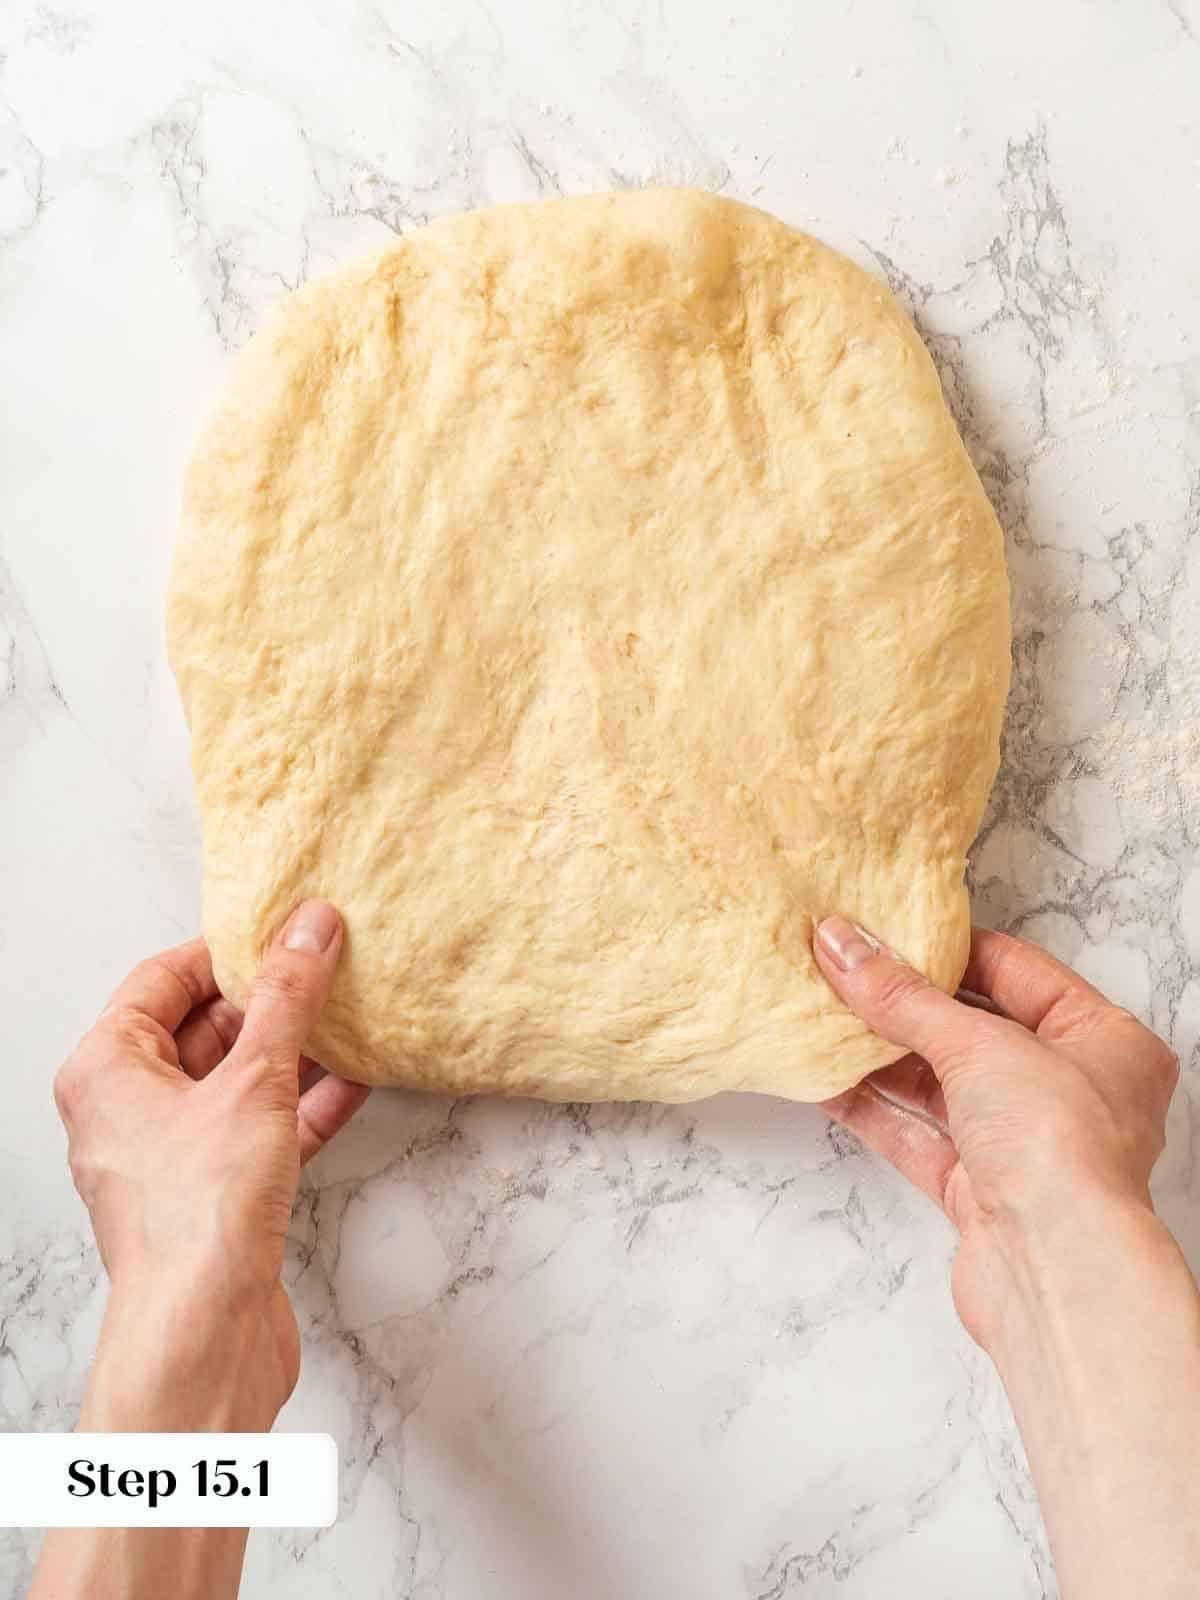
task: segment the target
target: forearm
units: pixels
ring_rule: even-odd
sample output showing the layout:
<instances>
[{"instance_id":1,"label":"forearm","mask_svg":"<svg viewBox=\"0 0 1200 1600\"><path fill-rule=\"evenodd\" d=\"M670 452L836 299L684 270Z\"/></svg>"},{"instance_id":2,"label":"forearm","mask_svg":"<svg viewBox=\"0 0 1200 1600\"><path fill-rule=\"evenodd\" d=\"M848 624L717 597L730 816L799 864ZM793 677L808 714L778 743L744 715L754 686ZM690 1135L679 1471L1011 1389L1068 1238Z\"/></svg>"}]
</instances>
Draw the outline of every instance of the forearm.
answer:
<instances>
[{"instance_id":1,"label":"forearm","mask_svg":"<svg viewBox=\"0 0 1200 1600\"><path fill-rule=\"evenodd\" d=\"M176 1297L137 1294L126 1288L111 1298L78 1425L81 1432L154 1432L267 1431L274 1421L274 1404L245 1380L256 1365L245 1357L264 1332L257 1320L197 1316L198 1308ZM246 1529L99 1528L51 1530L46 1536L29 1600L225 1600L237 1596L247 1537Z\"/></svg>"},{"instance_id":2,"label":"forearm","mask_svg":"<svg viewBox=\"0 0 1200 1600\"><path fill-rule=\"evenodd\" d=\"M247 1536L246 1529L105 1528L51 1530L46 1537L28 1600L181 1600L234 1600L238 1592Z\"/></svg>"},{"instance_id":3,"label":"forearm","mask_svg":"<svg viewBox=\"0 0 1200 1600\"><path fill-rule=\"evenodd\" d=\"M1023 1437L1046 1522L1064 1600L1191 1600L1200 1568L1200 1297L1175 1240L1147 1208L1109 1204L1087 1211L1070 1237L1043 1248L1036 1240L1007 1251L1012 1283L991 1349Z\"/></svg>"}]
</instances>

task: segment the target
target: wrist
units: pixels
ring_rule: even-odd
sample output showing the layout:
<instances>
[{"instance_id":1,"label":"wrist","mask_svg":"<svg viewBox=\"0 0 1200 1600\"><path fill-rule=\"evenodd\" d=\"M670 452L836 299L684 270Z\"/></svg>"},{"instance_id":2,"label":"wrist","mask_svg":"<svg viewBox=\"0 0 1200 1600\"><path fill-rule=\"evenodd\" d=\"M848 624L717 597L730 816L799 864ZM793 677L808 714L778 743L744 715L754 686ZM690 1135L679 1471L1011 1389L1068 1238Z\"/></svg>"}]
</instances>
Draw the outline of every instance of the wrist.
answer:
<instances>
[{"instance_id":1,"label":"wrist","mask_svg":"<svg viewBox=\"0 0 1200 1600\"><path fill-rule=\"evenodd\" d=\"M197 1281L182 1288L125 1277L113 1286L78 1425L81 1430L103 1432L268 1431L292 1386L285 1380L268 1302L247 1300L233 1308Z\"/></svg>"},{"instance_id":2,"label":"wrist","mask_svg":"<svg viewBox=\"0 0 1200 1600\"><path fill-rule=\"evenodd\" d=\"M1047 1220L997 1219L988 1225L988 1248L995 1262L991 1275L994 1290L980 1341L1004 1379L1039 1351L1053 1360L1074 1342L1077 1330L1086 1330L1095 1318L1113 1319L1114 1307L1195 1302L1197 1289L1175 1240L1147 1199L1077 1188L1071 1192L1069 1203L1054 1209Z\"/></svg>"},{"instance_id":3,"label":"wrist","mask_svg":"<svg viewBox=\"0 0 1200 1600\"><path fill-rule=\"evenodd\" d=\"M1145 1198L1089 1195L1072 1185L1043 1229L997 1227L984 1245L991 1219L972 1229L989 1282L986 1348L1005 1387L1033 1473L1064 1595L1185 1594L1200 1555L1194 1528L1193 1458L1200 1417L1200 1296L1178 1246Z\"/></svg>"}]
</instances>

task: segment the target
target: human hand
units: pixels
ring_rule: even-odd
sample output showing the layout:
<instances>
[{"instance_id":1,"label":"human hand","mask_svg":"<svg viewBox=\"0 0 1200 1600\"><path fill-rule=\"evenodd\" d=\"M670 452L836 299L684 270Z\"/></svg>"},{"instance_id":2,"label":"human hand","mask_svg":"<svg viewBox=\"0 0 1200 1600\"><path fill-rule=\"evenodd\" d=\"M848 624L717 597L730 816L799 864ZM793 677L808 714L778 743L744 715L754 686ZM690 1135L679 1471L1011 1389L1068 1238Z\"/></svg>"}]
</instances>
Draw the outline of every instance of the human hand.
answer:
<instances>
[{"instance_id":1,"label":"human hand","mask_svg":"<svg viewBox=\"0 0 1200 1600\"><path fill-rule=\"evenodd\" d=\"M347 1122L369 1091L327 1075L300 1094L303 1044L327 996L342 944L341 918L328 903L309 900L293 911L255 978L244 1017L218 994L206 945L199 938L145 961L119 986L106 1010L57 1074L55 1098L69 1137L69 1160L113 1288L86 1410L93 1426L165 1426L160 1406L168 1404L175 1426L269 1426L296 1382L299 1365L298 1326L280 1279L285 1240L301 1165Z\"/></svg>"},{"instance_id":2,"label":"human hand","mask_svg":"<svg viewBox=\"0 0 1200 1600\"><path fill-rule=\"evenodd\" d=\"M814 943L815 958L833 989L878 1035L913 1052L825 1104L828 1111L943 1207L962 1235L953 1278L954 1301L966 1328L986 1348L995 1348L1007 1296L1030 1293L1030 1276L1047 1260L1076 1251L1083 1228L1104 1234L1132 1210L1150 1213L1149 1174L1164 1144L1166 1111L1179 1074L1176 1057L1163 1041L1057 960L1025 941L977 928L962 988L991 1002L1000 1015L947 996L852 924L837 916L820 923Z\"/></svg>"}]
</instances>

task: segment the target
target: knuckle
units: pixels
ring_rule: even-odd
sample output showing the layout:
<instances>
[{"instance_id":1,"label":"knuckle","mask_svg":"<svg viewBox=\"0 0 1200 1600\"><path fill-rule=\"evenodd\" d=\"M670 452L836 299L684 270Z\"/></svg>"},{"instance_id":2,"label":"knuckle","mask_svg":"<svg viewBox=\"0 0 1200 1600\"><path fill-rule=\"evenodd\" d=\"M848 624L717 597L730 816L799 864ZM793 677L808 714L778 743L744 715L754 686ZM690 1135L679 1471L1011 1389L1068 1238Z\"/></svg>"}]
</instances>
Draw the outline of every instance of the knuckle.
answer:
<instances>
[{"instance_id":1,"label":"knuckle","mask_svg":"<svg viewBox=\"0 0 1200 1600\"><path fill-rule=\"evenodd\" d=\"M919 995L930 987L927 980L911 969L903 966L890 966L881 974L874 987L873 1002L878 1011L890 1013L905 1008Z\"/></svg>"},{"instance_id":2,"label":"knuckle","mask_svg":"<svg viewBox=\"0 0 1200 1600\"><path fill-rule=\"evenodd\" d=\"M1119 1029L1124 1044L1144 1081L1162 1089L1168 1098L1174 1091L1180 1075L1180 1063L1178 1054L1168 1042L1149 1028L1134 1015L1123 1009L1111 1008L1107 1017L1109 1027Z\"/></svg>"},{"instance_id":3,"label":"knuckle","mask_svg":"<svg viewBox=\"0 0 1200 1600\"><path fill-rule=\"evenodd\" d=\"M922 985L923 980L905 966L890 966L886 967L875 983L875 1002L891 1010L894 1006L903 1005Z\"/></svg>"},{"instance_id":4,"label":"knuckle","mask_svg":"<svg viewBox=\"0 0 1200 1600\"><path fill-rule=\"evenodd\" d=\"M203 1001L203 989L196 976L186 965L182 965L173 960L171 951L144 958L134 967L132 976L146 983L158 985L165 981L178 985L184 993L191 1008Z\"/></svg>"},{"instance_id":5,"label":"knuckle","mask_svg":"<svg viewBox=\"0 0 1200 1600\"><path fill-rule=\"evenodd\" d=\"M1172 1095L1178 1084L1181 1072L1180 1058L1177 1052L1163 1041L1157 1040L1158 1046L1156 1066L1158 1074L1167 1092Z\"/></svg>"},{"instance_id":6,"label":"knuckle","mask_svg":"<svg viewBox=\"0 0 1200 1600\"><path fill-rule=\"evenodd\" d=\"M206 996L204 984L199 975L190 966L172 961L164 961L164 965L184 991L192 1009L204 1003Z\"/></svg>"},{"instance_id":7,"label":"knuckle","mask_svg":"<svg viewBox=\"0 0 1200 1600\"><path fill-rule=\"evenodd\" d=\"M253 979L251 987L252 995L257 999L278 1000L293 1004L305 997L308 987L305 975L295 967L282 962L274 961L265 965Z\"/></svg>"},{"instance_id":8,"label":"knuckle","mask_svg":"<svg viewBox=\"0 0 1200 1600\"><path fill-rule=\"evenodd\" d=\"M123 1005L111 1009L103 1018L104 1029L121 1044L141 1047L157 1037L161 1030L145 1014L134 1007Z\"/></svg>"},{"instance_id":9,"label":"knuckle","mask_svg":"<svg viewBox=\"0 0 1200 1600\"><path fill-rule=\"evenodd\" d=\"M82 1095L84 1076L75 1057L71 1057L59 1067L54 1079L53 1088L54 1102L60 1118L65 1122L74 1118L78 1111Z\"/></svg>"}]
</instances>

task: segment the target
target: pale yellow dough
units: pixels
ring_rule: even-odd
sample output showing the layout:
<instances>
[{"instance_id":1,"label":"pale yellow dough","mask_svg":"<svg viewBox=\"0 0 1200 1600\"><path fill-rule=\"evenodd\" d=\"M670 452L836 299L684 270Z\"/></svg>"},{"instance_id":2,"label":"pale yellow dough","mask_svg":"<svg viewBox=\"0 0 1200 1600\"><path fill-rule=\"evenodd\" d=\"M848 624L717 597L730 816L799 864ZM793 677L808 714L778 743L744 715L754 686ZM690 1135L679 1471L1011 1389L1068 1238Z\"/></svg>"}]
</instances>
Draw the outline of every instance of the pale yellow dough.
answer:
<instances>
[{"instance_id":1,"label":"pale yellow dough","mask_svg":"<svg viewBox=\"0 0 1200 1600\"><path fill-rule=\"evenodd\" d=\"M969 934L963 864L995 772L1010 650L1002 533L947 412L930 358L885 286L838 254L755 209L694 191L660 189L497 208L438 222L287 297L233 367L227 392L191 466L169 609L170 651L190 720L204 840L204 922L221 988L240 1003L265 945L300 897L329 896L346 914L348 944L311 1052L334 1071L364 1081L569 1099L686 1100L728 1088L820 1099L898 1055L836 1001L809 954L814 917L836 910L862 921L948 990L962 974Z\"/></svg>"}]
</instances>

